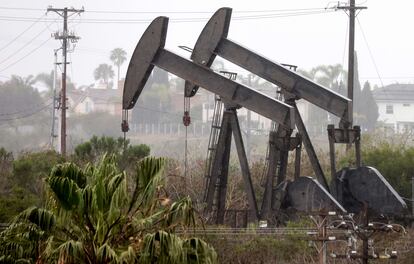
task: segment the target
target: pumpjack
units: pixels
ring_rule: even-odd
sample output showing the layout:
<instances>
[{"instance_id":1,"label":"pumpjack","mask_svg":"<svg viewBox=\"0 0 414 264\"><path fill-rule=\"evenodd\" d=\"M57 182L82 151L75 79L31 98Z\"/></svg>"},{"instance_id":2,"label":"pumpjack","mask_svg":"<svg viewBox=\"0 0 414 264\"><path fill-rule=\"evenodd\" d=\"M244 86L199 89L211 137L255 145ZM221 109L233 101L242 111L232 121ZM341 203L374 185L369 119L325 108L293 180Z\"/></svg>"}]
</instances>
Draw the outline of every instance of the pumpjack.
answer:
<instances>
[{"instance_id":1,"label":"pumpjack","mask_svg":"<svg viewBox=\"0 0 414 264\"><path fill-rule=\"evenodd\" d=\"M209 21L198 38L191 57L192 61L183 58L164 48L168 24L168 17L158 17L149 25L136 46L128 68L123 94L123 110L127 110L133 108L154 66L159 67L186 80L185 89L185 96L190 97L195 95L199 86L218 95L224 104L225 108L221 122L218 140L213 157L212 168L205 189L206 210L211 212L215 206L216 224L224 223L227 179L232 136L234 138L251 214L250 220L268 219L289 208L307 212L322 210L346 211L355 212L361 209L362 205L367 205L375 212L381 214L398 214L406 208L406 204L375 168L361 166L360 157L360 127L348 128L348 108L352 101L302 76L278 63L271 61L228 39L227 37L231 16L231 8L222 8L217 11ZM266 176L265 192L260 211L258 207L255 192L253 188L247 159L237 115L237 111L241 106L272 120L278 124L278 129L269 134L269 164ZM304 99L341 118L341 128L328 127L331 156L332 184L329 186L296 105L298 99ZM258 91L216 73L209 68L217 55L226 59L265 79L281 88L285 101L281 102ZM296 178L292 181L286 181L286 170L289 150L297 150L302 141L311 162L316 178L300 176L300 155L296 155ZM357 169L345 169L335 172L334 143L354 143L357 159ZM300 134L295 137L290 136L296 127ZM371 186L375 186L375 193L371 192Z\"/></svg>"}]
</instances>

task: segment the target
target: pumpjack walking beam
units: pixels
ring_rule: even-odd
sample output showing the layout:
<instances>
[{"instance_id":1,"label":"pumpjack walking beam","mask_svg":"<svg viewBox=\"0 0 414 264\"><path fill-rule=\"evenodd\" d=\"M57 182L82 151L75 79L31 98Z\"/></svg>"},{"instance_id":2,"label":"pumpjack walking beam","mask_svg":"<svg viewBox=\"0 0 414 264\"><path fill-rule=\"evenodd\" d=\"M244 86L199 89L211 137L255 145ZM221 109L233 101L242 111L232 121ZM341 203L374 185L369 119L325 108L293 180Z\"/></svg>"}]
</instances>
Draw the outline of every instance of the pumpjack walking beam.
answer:
<instances>
[{"instance_id":1,"label":"pumpjack walking beam","mask_svg":"<svg viewBox=\"0 0 414 264\"><path fill-rule=\"evenodd\" d=\"M228 39L227 37L231 16L231 8L221 8L213 15L204 28L197 41L192 54L191 59L198 64L210 67L217 55L226 59L282 88L282 90L294 96L296 101L302 98L341 118L343 123L347 123L347 110L351 100L328 89L288 69L280 64L271 61ZM308 155L312 161L312 165L317 179L328 191L329 189L328 185L307 132L298 112L294 113L300 117L295 119L296 125L302 137ZM192 96L197 92L198 86L190 82L186 82L185 92L187 96Z\"/></svg>"},{"instance_id":2,"label":"pumpjack walking beam","mask_svg":"<svg viewBox=\"0 0 414 264\"><path fill-rule=\"evenodd\" d=\"M294 126L294 109L290 106L255 90L220 75L207 68L192 62L174 53L164 49L168 24L168 17L158 17L152 21L144 33L137 45L132 56L127 72L123 94L123 109L129 109L133 108L154 66L157 66L175 75L193 83L221 96L223 99L251 110L276 122L289 129Z\"/></svg>"},{"instance_id":3,"label":"pumpjack walking beam","mask_svg":"<svg viewBox=\"0 0 414 264\"><path fill-rule=\"evenodd\" d=\"M279 86L283 89L295 95L298 100L302 98L343 119L347 120L347 110L351 100L324 87L292 71L280 64L272 61L238 44L227 38L228 31L232 12L231 8L220 8L212 17L208 22L201 33L192 52L191 59L197 63L210 68L216 56L218 55L235 64ZM196 93L198 86L191 83L186 83L186 95L190 96Z\"/></svg>"}]
</instances>

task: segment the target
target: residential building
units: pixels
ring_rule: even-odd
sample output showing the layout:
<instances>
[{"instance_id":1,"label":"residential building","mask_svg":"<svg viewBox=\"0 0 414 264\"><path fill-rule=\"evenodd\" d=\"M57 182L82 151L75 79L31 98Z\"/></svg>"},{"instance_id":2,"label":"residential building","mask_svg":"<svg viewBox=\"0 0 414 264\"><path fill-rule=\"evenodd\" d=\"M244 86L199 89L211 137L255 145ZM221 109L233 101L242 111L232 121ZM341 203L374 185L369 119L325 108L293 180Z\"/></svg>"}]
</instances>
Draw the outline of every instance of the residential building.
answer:
<instances>
[{"instance_id":1,"label":"residential building","mask_svg":"<svg viewBox=\"0 0 414 264\"><path fill-rule=\"evenodd\" d=\"M121 115L122 111L122 93L123 81L120 89L112 89L105 87L107 86L100 85L92 87L87 87L83 89L79 89L71 90L67 92L68 96L68 100L69 108L71 113L80 114L88 114L94 112L104 112L113 115Z\"/></svg>"},{"instance_id":2,"label":"residential building","mask_svg":"<svg viewBox=\"0 0 414 264\"><path fill-rule=\"evenodd\" d=\"M399 133L414 129L414 84L392 84L384 87L373 90L373 96L378 106L379 116L378 121L383 123L387 127L391 127L394 131Z\"/></svg>"}]
</instances>

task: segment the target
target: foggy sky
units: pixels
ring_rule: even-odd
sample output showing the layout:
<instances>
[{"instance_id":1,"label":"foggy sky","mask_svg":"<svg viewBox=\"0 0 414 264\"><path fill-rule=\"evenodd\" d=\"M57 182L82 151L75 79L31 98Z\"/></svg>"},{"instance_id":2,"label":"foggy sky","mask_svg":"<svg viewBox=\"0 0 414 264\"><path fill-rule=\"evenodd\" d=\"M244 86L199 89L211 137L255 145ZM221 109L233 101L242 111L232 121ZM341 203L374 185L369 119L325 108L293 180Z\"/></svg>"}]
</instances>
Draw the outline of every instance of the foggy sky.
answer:
<instances>
[{"instance_id":1,"label":"foggy sky","mask_svg":"<svg viewBox=\"0 0 414 264\"><path fill-rule=\"evenodd\" d=\"M348 16L342 11L300 16L277 17L262 19L233 20L230 25L229 38L277 62L293 64L307 70L318 65L324 65L340 63L347 67L346 31L348 26ZM174 0L128 1L90 0L86 1L2 0L0 7L40 8L46 10L47 6L85 8L85 13L81 14L81 19L134 19L151 20L159 15L169 16L171 20L183 18L207 18L203 21L174 23L170 21L166 44L167 48L189 58L189 54L179 49L177 45L193 46L208 18L219 8L225 6L233 8L233 17L262 15L266 13L244 13L238 11L320 8L336 5L336 2L315 0L267 1L228 1L212 0L204 1ZM408 0L384 1L357 1L357 4L367 5L368 9L361 12L358 17L379 73L384 85L397 82L404 83L414 83L414 73L412 65L414 58L414 38L411 31L414 20L412 13L414 3ZM54 31L62 28L62 19L53 13L47 14L46 18L57 18L56 22L39 22L3 51L1 48L33 23L31 22L6 21L8 17L25 17L40 18L46 11L7 10L0 9L0 62L10 57L7 61L0 63L0 81L4 81L13 74L25 76L42 72L51 72L53 65L53 49L60 47L60 43L53 38L31 54L31 51L47 40ZM99 24L79 22L69 24L69 29L74 30L81 38L74 51L68 58L73 62L68 68L68 74L77 85L88 85L94 82L93 71L101 63L110 63L109 56L110 50L120 47L128 52L128 60L121 69L121 76L125 76L126 69L131 55L141 35L150 22L136 24L127 24L103 23ZM360 78L362 83L367 79L373 84L381 84L357 20L356 25L356 49L358 53ZM156 13L125 13L121 14L107 13L90 13L87 11L150 11ZM40 32L39 36L18 53L14 53ZM229 70L241 71L238 67L227 64ZM169 11L186 11L190 13L162 13ZM26 58L12 66L9 66L28 54ZM191 13L195 11L208 13Z\"/></svg>"}]
</instances>

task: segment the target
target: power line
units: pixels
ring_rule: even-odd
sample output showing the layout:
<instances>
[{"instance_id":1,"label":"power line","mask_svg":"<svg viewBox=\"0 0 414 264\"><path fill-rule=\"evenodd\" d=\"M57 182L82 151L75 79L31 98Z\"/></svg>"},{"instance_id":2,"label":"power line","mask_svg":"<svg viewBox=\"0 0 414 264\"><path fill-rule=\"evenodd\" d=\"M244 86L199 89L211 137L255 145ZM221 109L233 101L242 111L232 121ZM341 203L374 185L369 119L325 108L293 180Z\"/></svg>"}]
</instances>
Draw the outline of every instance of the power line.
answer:
<instances>
[{"instance_id":1,"label":"power line","mask_svg":"<svg viewBox=\"0 0 414 264\"><path fill-rule=\"evenodd\" d=\"M357 17L357 21L362 34L363 38L368 50L371 60L373 64L379 80L380 80L381 86L384 87L384 85L381 77L379 73L379 71L377 65L375 61L369 45L365 35L364 31L360 22L358 18Z\"/></svg>"},{"instance_id":2,"label":"power line","mask_svg":"<svg viewBox=\"0 0 414 264\"><path fill-rule=\"evenodd\" d=\"M214 11L130 11L116 10L118 11L110 10L88 10L87 13L115 14L206 14L210 14L214 12ZM327 7L319 7L317 8L309 8L287 9L281 9L259 10L236 10L232 13L254 13L277 12L281 12L302 11L306 11L325 10ZM33 11L44 11L44 9L35 8L15 7L8 7L0 6L0 9L7 10Z\"/></svg>"},{"instance_id":3,"label":"power line","mask_svg":"<svg viewBox=\"0 0 414 264\"><path fill-rule=\"evenodd\" d=\"M50 102L50 103L41 108L36 111L19 117L15 117L11 118L0 119L0 121L11 121L27 118L36 114L37 114L51 106L53 102Z\"/></svg>"},{"instance_id":4,"label":"power line","mask_svg":"<svg viewBox=\"0 0 414 264\"><path fill-rule=\"evenodd\" d=\"M47 25L44 29L37 34L31 39L26 43L14 52L4 59L0 61L0 64L4 64L3 63L11 58L24 49L32 43L33 43L33 41L37 39L41 34L47 30L49 25Z\"/></svg>"},{"instance_id":5,"label":"power line","mask_svg":"<svg viewBox=\"0 0 414 264\"><path fill-rule=\"evenodd\" d=\"M280 18L319 14L335 12L337 10L322 10L320 11L303 12L281 13L269 14L257 15L235 16L234 15L233 20L243 20ZM72 22L98 24L145 24L150 23L153 19L118 19L96 18L91 18L89 19L73 19ZM210 17L192 17L186 18L180 17L182 18L171 18L170 21L172 23L184 23L199 22L203 22L207 21ZM0 20L6 21L25 22L30 22L34 21L34 17L24 17L4 16L0 16ZM48 22L53 20L45 18L41 21Z\"/></svg>"},{"instance_id":6,"label":"power line","mask_svg":"<svg viewBox=\"0 0 414 264\"><path fill-rule=\"evenodd\" d=\"M46 44L51 38L50 36L48 39L47 39L38 46L16 61L12 63L1 69L0 68L0 72L2 72L8 69L13 66L27 57L31 55L36 51Z\"/></svg>"},{"instance_id":7,"label":"power line","mask_svg":"<svg viewBox=\"0 0 414 264\"><path fill-rule=\"evenodd\" d=\"M214 12L215 11L115 11L93 10L89 10L88 13L117 14L210 14ZM308 11L323 10L326 8L303 8L299 9L282 9L260 10L236 10L232 12L234 13L260 13L281 12L302 11Z\"/></svg>"},{"instance_id":8,"label":"power line","mask_svg":"<svg viewBox=\"0 0 414 264\"><path fill-rule=\"evenodd\" d=\"M40 17L24 30L14 38L6 44L0 48L0 52L9 46L24 34L29 30L45 16L46 15L43 15Z\"/></svg>"},{"instance_id":9,"label":"power line","mask_svg":"<svg viewBox=\"0 0 414 264\"><path fill-rule=\"evenodd\" d=\"M34 110L35 109L39 106L45 106L45 104L43 101L42 103L34 105L34 106L30 108L17 111L13 112L5 113L0 113L0 116L8 116L20 114L25 112ZM53 99L51 98L47 98L47 100Z\"/></svg>"},{"instance_id":10,"label":"power line","mask_svg":"<svg viewBox=\"0 0 414 264\"><path fill-rule=\"evenodd\" d=\"M44 11L44 9L32 8L16 7L6 7L2 6L4 7L0 7L0 9L9 10L17 10L32 11Z\"/></svg>"}]
</instances>

